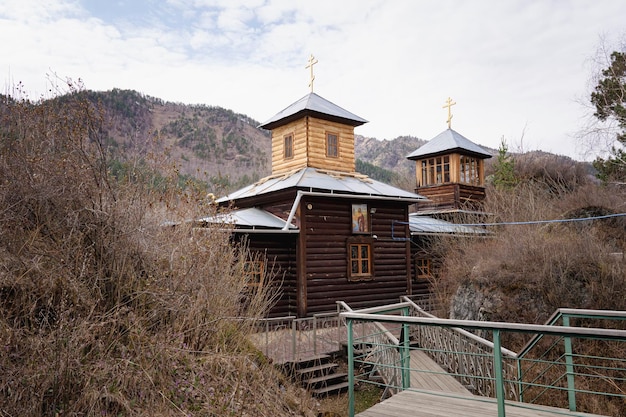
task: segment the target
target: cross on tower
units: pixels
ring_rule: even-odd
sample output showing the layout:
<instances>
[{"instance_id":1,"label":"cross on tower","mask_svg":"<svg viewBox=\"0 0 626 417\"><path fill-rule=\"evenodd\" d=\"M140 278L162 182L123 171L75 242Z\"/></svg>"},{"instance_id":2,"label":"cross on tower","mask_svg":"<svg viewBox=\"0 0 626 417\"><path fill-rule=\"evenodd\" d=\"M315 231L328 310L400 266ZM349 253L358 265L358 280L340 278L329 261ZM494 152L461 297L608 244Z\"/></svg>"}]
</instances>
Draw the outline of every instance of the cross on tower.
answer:
<instances>
[{"instance_id":1,"label":"cross on tower","mask_svg":"<svg viewBox=\"0 0 626 417\"><path fill-rule=\"evenodd\" d=\"M441 108L448 108L448 117L447 121L449 130L451 127L451 122L453 115L452 117L451 111L451 107L454 105L456 105L456 102L453 102L451 98L449 96L448 98L445 105Z\"/></svg>"},{"instance_id":2,"label":"cross on tower","mask_svg":"<svg viewBox=\"0 0 626 417\"><path fill-rule=\"evenodd\" d=\"M308 60L308 63L305 68L310 68L310 79L309 86L311 90L312 93L313 91L313 84L315 77L313 71L313 65L314 65L318 63L317 58L316 60L312 54L311 54Z\"/></svg>"}]
</instances>

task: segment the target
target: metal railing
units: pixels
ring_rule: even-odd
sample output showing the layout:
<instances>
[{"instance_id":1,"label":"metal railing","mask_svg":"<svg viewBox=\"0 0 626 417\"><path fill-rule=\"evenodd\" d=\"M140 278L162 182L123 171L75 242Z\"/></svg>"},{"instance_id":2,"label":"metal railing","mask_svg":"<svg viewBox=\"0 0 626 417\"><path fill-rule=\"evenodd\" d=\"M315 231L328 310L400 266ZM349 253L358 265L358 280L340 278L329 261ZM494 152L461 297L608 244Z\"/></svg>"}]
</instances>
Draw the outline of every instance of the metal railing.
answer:
<instances>
[{"instance_id":1,"label":"metal railing","mask_svg":"<svg viewBox=\"0 0 626 417\"><path fill-rule=\"evenodd\" d=\"M622 407L626 413L626 374L623 370L626 366L626 359L624 355L626 344L619 341L597 340L593 349L597 354L592 355L580 353L592 350L581 345L580 341L567 335L550 337L543 334L536 334L521 350L518 355L518 370L520 382L520 400L530 403L552 402L575 412L578 408L577 404L595 394L597 387L604 386L604 395L614 398L617 403L620 397L624 399ZM545 324L552 326L586 326L626 321L626 311L569 309L561 308L556 311ZM616 357L604 356L611 353Z\"/></svg>"},{"instance_id":2,"label":"metal railing","mask_svg":"<svg viewBox=\"0 0 626 417\"><path fill-rule=\"evenodd\" d=\"M347 339L343 319L339 317L339 311L327 313L316 314L312 317L300 318L289 316L274 318L267 318L258 320L257 331L251 338L256 347L262 351L265 356L279 363L300 359L340 350Z\"/></svg>"},{"instance_id":3,"label":"metal railing","mask_svg":"<svg viewBox=\"0 0 626 417\"><path fill-rule=\"evenodd\" d=\"M494 346L492 342L460 328L454 328L430 326L412 326L410 332L410 338L414 343L446 371L453 376L472 393L487 397L493 397L495 393L495 382L493 376L493 352ZM516 362L517 354L505 348L501 348L505 385L504 391L507 400L519 400L517 379L518 371ZM409 306L410 315L417 317L437 318L415 303L409 297L401 297Z\"/></svg>"},{"instance_id":4,"label":"metal railing","mask_svg":"<svg viewBox=\"0 0 626 417\"><path fill-rule=\"evenodd\" d=\"M626 363L623 357L601 356L601 352L594 352L593 356L584 353L580 346L585 343L605 343L618 344L622 352L626 349L626 331L622 330L566 326L539 325L442 319L427 315L409 316L408 311L414 307L409 301L395 305L340 313L348 328L349 406L350 416L354 416L354 387L356 383L370 383L367 373L358 371L373 366L374 359L379 370L387 367L387 372L397 378L386 378L385 384L395 391L411 389L410 374L421 370L409 368L411 350L426 350L432 355L443 357L443 362L451 366L456 376L471 381L486 381L482 384L492 388L482 390L490 395L497 406L499 416L505 417L505 404L511 406L518 404L507 400L523 390L528 393L529 386L539 390L553 390L599 396L617 401L626 402L626 393L622 392L626 373ZM569 352L566 345L563 366L565 370L565 378L560 377L548 384L543 380L527 379L529 366L536 362L555 365L561 362L548 357L534 358L525 355L521 359L514 353L501 348L502 338L511 334L526 335L540 335L542 339L551 338L570 340L580 353ZM435 340L441 337L432 335L444 329L458 333L476 330L490 334L491 342L483 343L466 334L474 344L456 342L452 344L440 343L427 349L421 346L419 340ZM400 330L398 343L384 342L382 338L376 339L379 330L372 335L356 335L354 328L368 323L384 323L385 327ZM577 388L573 381L584 373L575 371L585 368L588 373L601 375L598 379L613 377L613 389L595 389L591 386ZM397 351L398 355L380 356L376 358L365 353L355 352L355 347L362 343L371 343L374 339L377 351ZM475 349L476 343L481 347L470 355L488 364L493 369L484 369L478 379L475 374L479 368L475 360L461 359L463 348ZM417 345L410 344L408 334L418 335ZM510 372L512 364L518 366L519 373ZM591 369L588 361L595 361ZM418 336L428 332L430 336ZM485 401L485 397L473 397Z\"/></svg>"}]
</instances>

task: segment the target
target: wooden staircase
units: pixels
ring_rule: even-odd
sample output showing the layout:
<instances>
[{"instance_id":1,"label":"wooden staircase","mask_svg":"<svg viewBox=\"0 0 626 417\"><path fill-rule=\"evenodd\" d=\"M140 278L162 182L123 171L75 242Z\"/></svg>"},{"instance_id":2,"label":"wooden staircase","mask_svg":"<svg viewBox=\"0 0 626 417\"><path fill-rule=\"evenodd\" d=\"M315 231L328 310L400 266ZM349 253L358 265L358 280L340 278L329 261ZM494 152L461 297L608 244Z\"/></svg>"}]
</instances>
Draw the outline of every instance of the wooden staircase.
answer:
<instances>
[{"instance_id":1,"label":"wooden staircase","mask_svg":"<svg viewBox=\"0 0 626 417\"><path fill-rule=\"evenodd\" d=\"M339 372L339 364L335 362L331 355L321 355L313 356L287 362L283 365L285 372L293 378L297 382L310 391L313 395L318 397L327 396L340 393L346 391L349 385L347 372Z\"/></svg>"}]
</instances>

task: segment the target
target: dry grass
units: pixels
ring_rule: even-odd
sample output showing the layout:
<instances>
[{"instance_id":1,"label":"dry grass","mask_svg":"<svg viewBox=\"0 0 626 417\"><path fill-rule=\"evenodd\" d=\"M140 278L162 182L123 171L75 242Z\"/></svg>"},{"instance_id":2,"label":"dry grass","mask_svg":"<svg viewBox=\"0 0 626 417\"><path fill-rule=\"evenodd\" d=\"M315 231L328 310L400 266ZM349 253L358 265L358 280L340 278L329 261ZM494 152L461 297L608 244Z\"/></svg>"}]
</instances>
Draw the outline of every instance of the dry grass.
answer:
<instances>
[{"instance_id":1,"label":"dry grass","mask_svg":"<svg viewBox=\"0 0 626 417\"><path fill-rule=\"evenodd\" d=\"M626 262L623 255L626 250L626 217L615 217L602 220L568 223L505 225L490 228L494 235L486 239L450 239L440 242L439 249L446 253L442 277L435 285L439 297L445 301L448 309L454 318L533 323L544 323L558 307L572 308L626 310ZM557 193L546 189L542 184L525 183L512 190L505 191L489 190L486 211L495 214L488 220L494 222L513 222L570 218L579 218L625 212L625 189L609 189L592 185L577 186L572 192L564 188ZM583 411L605 413L609 411L614 415L623 415L623 404L600 402L595 398L587 400L580 406ZM502 341L505 347L518 351L527 340L527 336L507 334ZM604 346L602 354L611 357L625 357L624 347ZM579 354L592 353L598 347L581 345ZM609 326L623 327L625 323L614 323ZM608 323L594 323L606 327Z\"/></svg>"},{"instance_id":2,"label":"dry grass","mask_svg":"<svg viewBox=\"0 0 626 417\"><path fill-rule=\"evenodd\" d=\"M150 161L127 161L127 176L114 180L109 174L102 113L80 95L71 94L59 100L37 104L3 97L0 106L0 325L0 407L3 416L152 415L255 416L310 415L310 398L289 383L245 340L255 321L234 321L230 318L242 315L253 319L263 314L273 295L266 292L246 292L246 282L241 272L247 249L232 246L229 233L215 227L196 234L185 220L210 213L211 208L197 192L176 188L177 176L155 185L149 175ZM179 222L177 227L163 227L165 219Z\"/></svg>"}]
</instances>

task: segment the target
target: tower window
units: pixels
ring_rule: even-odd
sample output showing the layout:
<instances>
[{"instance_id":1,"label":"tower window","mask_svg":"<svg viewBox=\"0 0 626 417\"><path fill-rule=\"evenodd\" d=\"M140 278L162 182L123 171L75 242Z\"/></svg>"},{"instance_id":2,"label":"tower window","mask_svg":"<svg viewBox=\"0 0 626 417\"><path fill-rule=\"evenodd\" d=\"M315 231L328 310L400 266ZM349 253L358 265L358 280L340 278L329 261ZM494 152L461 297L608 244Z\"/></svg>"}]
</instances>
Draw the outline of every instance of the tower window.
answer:
<instances>
[{"instance_id":1,"label":"tower window","mask_svg":"<svg viewBox=\"0 0 626 417\"><path fill-rule=\"evenodd\" d=\"M422 185L426 186L429 185L435 185L448 183L451 181L450 172L450 160L449 156L444 156L421 161Z\"/></svg>"},{"instance_id":2,"label":"tower window","mask_svg":"<svg viewBox=\"0 0 626 417\"><path fill-rule=\"evenodd\" d=\"M283 147L284 153L284 158L287 159L293 158L293 134L292 136L291 134L284 137L284 149Z\"/></svg>"},{"instance_id":3,"label":"tower window","mask_svg":"<svg viewBox=\"0 0 626 417\"><path fill-rule=\"evenodd\" d=\"M460 182L473 185L480 185L480 178L481 160L477 158L466 156L461 156L460 163L461 161L460 172Z\"/></svg>"},{"instance_id":4,"label":"tower window","mask_svg":"<svg viewBox=\"0 0 626 417\"><path fill-rule=\"evenodd\" d=\"M338 157L338 136L335 134L331 133L327 133L326 136L326 156L329 157Z\"/></svg>"}]
</instances>

